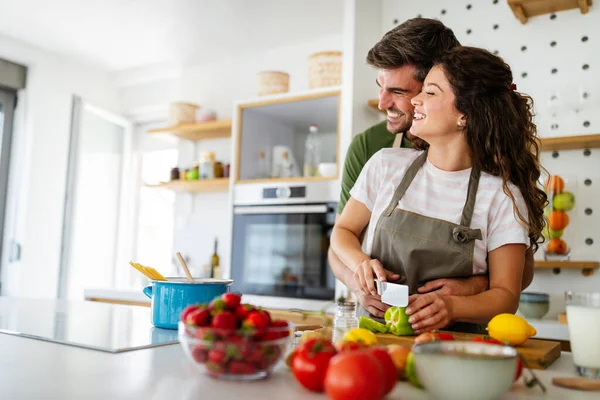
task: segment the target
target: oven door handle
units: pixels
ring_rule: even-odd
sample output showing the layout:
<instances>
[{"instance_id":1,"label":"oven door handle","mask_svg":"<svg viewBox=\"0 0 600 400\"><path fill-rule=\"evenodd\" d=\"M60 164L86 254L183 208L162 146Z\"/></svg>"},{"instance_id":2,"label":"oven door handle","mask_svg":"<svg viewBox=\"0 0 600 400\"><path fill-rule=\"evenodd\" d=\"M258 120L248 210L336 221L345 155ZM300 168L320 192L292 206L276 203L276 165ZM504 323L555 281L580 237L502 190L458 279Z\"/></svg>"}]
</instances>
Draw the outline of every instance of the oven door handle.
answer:
<instances>
[{"instance_id":1,"label":"oven door handle","mask_svg":"<svg viewBox=\"0 0 600 400\"><path fill-rule=\"evenodd\" d=\"M325 205L287 205L285 206L242 206L234 208L234 214L238 215L259 214L326 214L329 208Z\"/></svg>"}]
</instances>

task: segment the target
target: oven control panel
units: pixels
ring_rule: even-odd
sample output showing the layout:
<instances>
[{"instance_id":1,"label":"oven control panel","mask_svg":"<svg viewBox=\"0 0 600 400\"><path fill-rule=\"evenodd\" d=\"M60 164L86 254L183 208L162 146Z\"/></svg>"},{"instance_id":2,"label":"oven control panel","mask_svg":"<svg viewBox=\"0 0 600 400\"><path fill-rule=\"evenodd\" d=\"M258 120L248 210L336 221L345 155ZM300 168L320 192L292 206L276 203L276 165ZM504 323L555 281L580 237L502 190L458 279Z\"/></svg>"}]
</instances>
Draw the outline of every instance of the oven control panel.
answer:
<instances>
[{"instance_id":1,"label":"oven control panel","mask_svg":"<svg viewBox=\"0 0 600 400\"><path fill-rule=\"evenodd\" d=\"M280 186L276 187L269 187L263 188L262 199L287 199L302 198L306 197L306 186Z\"/></svg>"}]
</instances>

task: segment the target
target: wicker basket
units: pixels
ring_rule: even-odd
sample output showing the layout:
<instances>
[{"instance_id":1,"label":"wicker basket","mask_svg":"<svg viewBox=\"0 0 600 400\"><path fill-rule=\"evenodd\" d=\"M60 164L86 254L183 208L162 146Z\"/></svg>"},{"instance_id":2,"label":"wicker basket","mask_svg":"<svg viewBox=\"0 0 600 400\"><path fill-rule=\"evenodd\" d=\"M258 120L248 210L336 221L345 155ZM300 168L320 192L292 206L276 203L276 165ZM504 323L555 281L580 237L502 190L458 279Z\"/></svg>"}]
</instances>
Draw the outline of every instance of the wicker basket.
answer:
<instances>
[{"instance_id":1,"label":"wicker basket","mask_svg":"<svg viewBox=\"0 0 600 400\"><path fill-rule=\"evenodd\" d=\"M199 108L199 106L195 104L182 102L174 102L170 104L169 111L169 126L176 126L187 123L192 123L196 121L196 112Z\"/></svg>"},{"instance_id":2,"label":"wicker basket","mask_svg":"<svg viewBox=\"0 0 600 400\"><path fill-rule=\"evenodd\" d=\"M319 52L311 55L308 60L309 86L312 89L324 87L335 86L341 85L342 65L342 52L334 51L330 51L326 52Z\"/></svg>"},{"instance_id":3,"label":"wicker basket","mask_svg":"<svg viewBox=\"0 0 600 400\"><path fill-rule=\"evenodd\" d=\"M258 73L258 95L261 96L279 93L285 93L289 91L289 79L290 77L288 73L277 71L263 71Z\"/></svg>"}]
</instances>

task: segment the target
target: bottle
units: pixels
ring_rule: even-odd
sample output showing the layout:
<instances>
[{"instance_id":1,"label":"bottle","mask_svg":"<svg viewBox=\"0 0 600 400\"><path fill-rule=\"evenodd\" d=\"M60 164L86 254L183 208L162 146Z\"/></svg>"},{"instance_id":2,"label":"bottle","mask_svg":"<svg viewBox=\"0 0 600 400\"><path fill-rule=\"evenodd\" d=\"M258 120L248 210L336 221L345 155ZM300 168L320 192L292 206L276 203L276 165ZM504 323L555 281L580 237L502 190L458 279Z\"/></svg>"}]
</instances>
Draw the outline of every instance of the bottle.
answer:
<instances>
[{"instance_id":1,"label":"bottle","mask_svg":"<svg viewBox=\"0 0 600 400\"><path fill-rule=\"evenodd\" d=\"M337 304L336 314L333 323L333 328L332 341L335 345L342 339L346 332L359 326L359 321L356 315L356 302L348 301L344 299L340 299Z\"/></svg>"},{"instance_id":2,"label":"bottle","mask_svg":"<svg viewBox=\"0 0 600 400\"><path fill-rule=\"evenodd\" d=\"M220 259L217 251L218 243L218 239L216 238L215 237L214 252L211 258L211 278L220 278Z\"/></svg>"},{"instance_id":3,"label":"bottle","mask_svg":"<svg viewBox=\"0 0 600 400\"><path fill-rule=\"evenodd\" d=\"M285 150L282 154L282 160L280 165L279 176L279 177L283 178L292 177L294 176L293 165L289 158L289 153Z\"/></svg>"},{"instance_id":4,"label":"bottle","mask_svg":"<svg viewBox=\"0 0 600 400\"><path fill-rule=\"evenodd\" d=\"M268 173L266 160L264 151L260 151L258 157L258 166L257 179L263 179L268 178Z\"/></svg>"},{"instance_id":5,"label":"bottle","mask_svg":"<svg viewBox=\"0 0 600 400\"><path fill-rule=\"evenodd\" d=\"M318 129L317 125L311 125L309 128L309 133L306 140L305 144L304 165L304 176L308 177L317 176L318 174L318 165L320 162L319 143L320 139L318 135Z\"/></svg>"},{"instance_id":6,"label":"bottle","mask_svg":"<svg viewBox=\"0 0 600 400\"><path fill-rule=\"evenodd\" d=\"M200 156L200 179L215 179L214 163L215 165L215 152L203 152Z\"/></svg>"}]
</instances>

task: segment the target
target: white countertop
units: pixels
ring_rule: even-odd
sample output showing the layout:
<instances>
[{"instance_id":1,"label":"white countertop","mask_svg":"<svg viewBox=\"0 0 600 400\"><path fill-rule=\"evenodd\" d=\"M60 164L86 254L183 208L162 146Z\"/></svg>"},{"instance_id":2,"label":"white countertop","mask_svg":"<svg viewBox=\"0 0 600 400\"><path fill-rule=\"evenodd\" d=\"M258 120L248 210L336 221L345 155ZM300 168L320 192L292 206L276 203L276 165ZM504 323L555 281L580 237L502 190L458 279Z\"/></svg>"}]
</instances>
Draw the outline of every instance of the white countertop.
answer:
<instances>
[{"instance_id":1,"label":"white countertop","mask_svg":"<svg viewBox=\"0 0 600 400\"><path fill-rule=\"evenodd\" d=\"M264 399L267 392L272 398L287 399L326 399L325 395L313 394L303 389L295 380L285 365L280 364L268 380L246 383L215 380L203 374L186 358L180 345L175 344L114 354L5 334L0 335L0 399L141 399L145 400L210 398L215 399ZM570 399L575 400L598 399L598 393L573 391L555 387L550 383L553 376L574 376L571 353L562 353L561 357L546 371L534 371L549 391L544 396L538 388L527 388L521 383L514 384L511 391L503 396L502 400L541 399ZM427 393L401 381L388 399L427 399ZM149 313L150 309L138 308Z\"/></svg>"}]
</instances>

